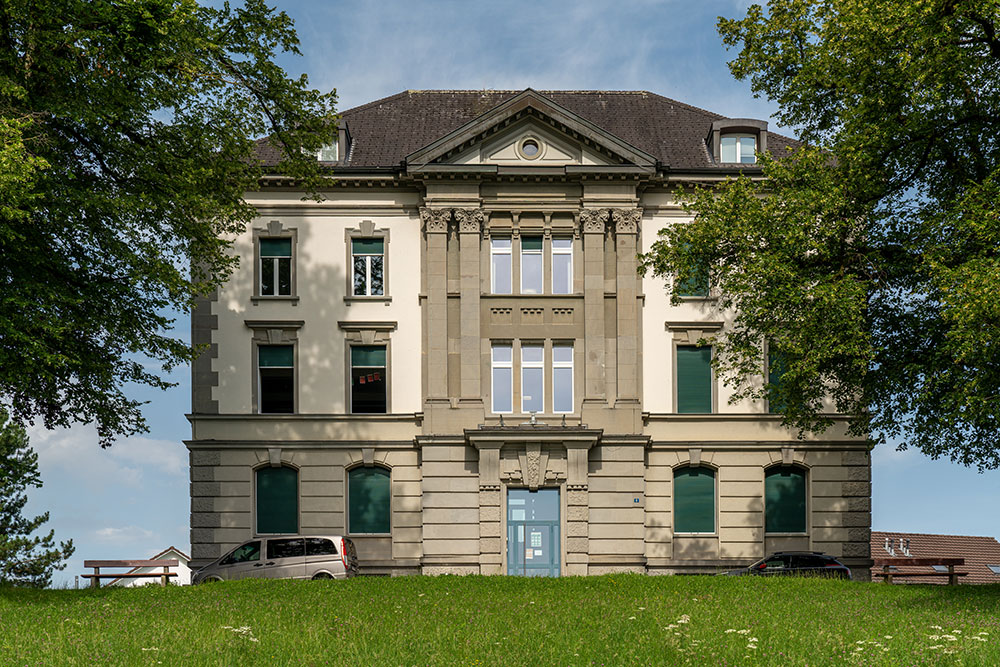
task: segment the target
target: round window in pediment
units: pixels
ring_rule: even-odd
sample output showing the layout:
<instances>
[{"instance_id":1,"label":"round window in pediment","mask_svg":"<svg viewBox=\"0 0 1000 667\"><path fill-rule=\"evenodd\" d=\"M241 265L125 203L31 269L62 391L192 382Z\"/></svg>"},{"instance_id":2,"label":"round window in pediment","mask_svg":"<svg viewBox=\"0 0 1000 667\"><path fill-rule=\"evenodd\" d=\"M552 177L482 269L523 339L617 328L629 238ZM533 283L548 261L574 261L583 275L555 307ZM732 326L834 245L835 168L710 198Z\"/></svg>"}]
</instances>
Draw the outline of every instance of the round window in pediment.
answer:
<instances>
[{"instance_id":1,"label":"round window in pediment","mask_svg":"<svg viewBox=\"0 0 1000 667\"><path fill-rule=\"evenodd\" d=\"M518 149L519 154L524 158L530 160L536 159L540 156L542 148L540 143L535 137L526 137L519 142Z\"/></svg>"}]
</instances>

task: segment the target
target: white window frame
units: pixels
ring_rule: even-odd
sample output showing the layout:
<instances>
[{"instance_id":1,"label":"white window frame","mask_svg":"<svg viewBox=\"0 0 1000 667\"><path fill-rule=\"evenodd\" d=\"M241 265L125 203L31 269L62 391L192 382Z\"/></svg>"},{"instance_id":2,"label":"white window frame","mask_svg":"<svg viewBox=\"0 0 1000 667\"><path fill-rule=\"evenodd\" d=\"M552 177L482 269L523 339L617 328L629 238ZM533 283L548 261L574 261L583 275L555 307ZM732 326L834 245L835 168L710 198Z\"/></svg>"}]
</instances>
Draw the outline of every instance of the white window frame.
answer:
<instances>
[{"instance_id":1,"label":"white window frame","mask_svg":"<svg viewBox=\"0 0 1000 667\"><path fill-rule=\"evenodd\" d=\"M553 414L571 414L575 405L575 398L574 345L571 343L552 343L552 410ZM569 384L570 396L570 410L557 410L555 404L556 398L555 369L569 369L570 373L570 380ZM556 361L555 348L568 348L570 352L570 361Z\"/></svg>"},{"instance_id":2,"label":"white window frame","mask_svg":"<svg viewBox=\"0 0 1000 667\"><path fill-rule=\"evenodd\" d=\"M543 343L522 343L520 347L521 385L521 414L531 414L525 404L525 400L534 400L534 397L526 398L525 393L525 372L533 369L541 371L541 381L540 385L541 396L539 402L542 409L534 412L544 414L545 410L545 347ZM524 358L524 348L537 349L541 351L541 359L537 361L526 361Z\"/></svg>"},{"instance_id":3,"label":"white window frame","mask_svg":"<svg viewBox=\"0 0 1000 667\"><path fill-rule=\"evenodd\" d=\"M491 376L490 381L491 403L491 411L495 414L513 414L514 401L513 346L511 343L493 343L491 346ZM495 377L497 369L509 369L510 373L510 393L509 400L510 410L502 411L496 409L497 395L495 391L496 384ZM510 361L497 361L495 351L498 348L506 348L510 350Z\"/></svg>"},{"instance_id":4,"label":"white window frame","mask_svg":"<svg viewBox=\"0 0 1000 667\"><path fill-rule=\"evenodd\" d=\"M353 238L350 240L351 246L351 272L353 277L355 259L360 257L365 259L365 290L364 294L355 294L353 279L351 282L351 292L350 296L358 298L365 297L380 297L385 296L385 257L386 253L385 246L385 240L380 238L371 239L363 238ZM371 280L371 257L382 257L382 270L383 274L382 283L382 294L373 294ZM354 253L353 244L355 240L365 241L374 240L381 240L383 245L382 253Z\"/></svg>"},{"instance_id":5,"label":"white window frame","mask_svg":"<svg viewBox=\"0 0 1000 667\"><path fill-rule=\"evenodd\" d=\"M305 147L301 148L301 154L313 156L317 161L326 162L335 162L339 161L339 141L335 138L331 143L323 145L320 149L313 151L307 150Z\"/></svg>"},{"instance_id":6,"label":"white window frame","mask_svg":"<svg viewBox=\"0 0 1000 667\"><path fill-rule=\"evenodd\" d=\"M520 274L519 278L520 294L536 295L544 293L544 272L545 268L544 243L544 238L536 235L529 235L526 237L522 235L520 241ZM526 256L534 257L538 257L540 266L540 271L539 282L537 286L537 291L528 291L525 286L525 281L527 273L524 269ZM524 244L524 238L538 239L542 242L541 247L535 249L525 249Z\"/></svg>"},{"instance_id":7,"label":"white window frame","mask_svg":"<svg viewBox=\"0 0 1000 667\"><path fill-rule=\"evenodd\" d=\"M564 238L556 237L551 240L550 265L551 281L550 288L552 294L572 294L574 290L573 281L574 270L573 253L573 242L572 238ZM556 292L556 282L555 259L556 255L567 255L569 259L568 291L564 292ZM557 248L555 244L556 241L569 241L569 246Z\"/></svg>"},{"instance_id":8,"label":"white window frame","mask_svg":"<svg viewBox=\"0 0 1000 667\"><path fill-rule=\"evenodd\" d=\"M257 249L259 262L258 267L258 283L257 287L258 293L266 298L275 297L285 297L292 296L294 292L294 240L291 236L271 237L261 236L261 240L289 240L289 255L264 255L262 245L259 240ZM280 282L279 278L280 264L281 260L287 260L289 267L289 291L286 295L279 292ZM274 283L272 290L273 294L264 295L265 287L263 282L264 278L264 267L266 260L272 263L272 276Z\"/></svg>"},{"instance_id":9,"label":"white window frame","mask_svg":"<svg viewBox=\"0 0 1000 667\"><path fill-rule=\"evenodd\" d=\"M720 135L720 145L719 150L720 162L727 164L756 164L757 160L756 153L757 153L758 139L757 135L749 133L728 133ZM725 161L722 156L723 154L722 142L727 139L736 139L736 160L731 162ZM749 138L754 139L753 162L742 162L742 143L740 140L744 138Z\"/></svg>"},{"instance_id":10,"label":"white window frame","mask_svg":"<svg viewBox=\"0 0 1000 667\"><path fill-rule=\"evenodd\" d=\"M512 250L512 239L508 238L496 238L490 240L490 260L491 294L513 294L514 272ZM507 292L498 292L496 285L496 263L498 256L507 255L510 268L510 277L511 289ZM507 241L509 245L506 247L499 247L495 245L497 241Z\"/></svg>"}]
</instances>

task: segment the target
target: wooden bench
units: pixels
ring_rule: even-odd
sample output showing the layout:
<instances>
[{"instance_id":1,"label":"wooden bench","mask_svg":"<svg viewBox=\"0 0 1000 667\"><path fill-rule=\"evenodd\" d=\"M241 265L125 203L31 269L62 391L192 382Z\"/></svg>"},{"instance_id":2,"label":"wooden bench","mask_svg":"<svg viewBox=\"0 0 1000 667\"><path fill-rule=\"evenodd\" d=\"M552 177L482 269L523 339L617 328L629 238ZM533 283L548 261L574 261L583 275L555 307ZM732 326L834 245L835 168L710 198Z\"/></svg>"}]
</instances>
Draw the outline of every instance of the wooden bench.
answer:
<instances>
[{"instance_id":1,"label":"wooden bench","mask_svg":"<svg viewBox=\"0 0 1000 667\"><path fill-rule=\"evenodd\" d=\"M874 565L882 568L881 572L875 571L875 575L883 577L885 583L892 584L894 578L929 577L948 577L948 585L958 585L958 577L967 576L968 573L960 572L955 572L955 566L966 564L964 558L916 558L898 557L896 558L880 558L874 559ZM948 572L894 572L889 569L893 566L900 567L931 566L947 566Z\"/></svg>"},{"instance_id":2,"label":"wooden bench","mask_svg":"<svg viewBox=\"0 0 1000 667\"><path fill-rule=\"evenodd\" d=\"M178 559L163 559L161 560L88 560L84 561L84 567L94 569L93 574L84 574L83 577L91 580L92 588L99 588L99 579L136 578L160 578L163 586L167 586L168 578L178 576L177 572L170 572L169 567L178 567ZM162 567L164 571L158 572L101 573L101 568L139 568L142 567Z\"/></svg>"}]
</instances>

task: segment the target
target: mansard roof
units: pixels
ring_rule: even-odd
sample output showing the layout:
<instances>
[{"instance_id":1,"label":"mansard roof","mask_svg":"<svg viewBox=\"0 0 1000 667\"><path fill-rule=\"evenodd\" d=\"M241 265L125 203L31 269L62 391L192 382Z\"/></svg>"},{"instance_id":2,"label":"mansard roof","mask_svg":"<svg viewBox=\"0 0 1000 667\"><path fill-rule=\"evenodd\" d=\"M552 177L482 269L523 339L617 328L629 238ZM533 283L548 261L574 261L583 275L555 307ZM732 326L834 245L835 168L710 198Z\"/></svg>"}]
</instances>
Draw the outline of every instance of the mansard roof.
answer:
<instances>
[{"instance_id":1,"label":"mansard roof","mask_svg":"<svg viewBox=\"0 0 1000 667\"><path fill-rule=\"evenodd\" d=\"M646 91L527 91L509 90L408 90L340 113L340 125L350 137L347 156L339 167L358 168L400 167L411 154L421 152L490 113L515 98L531 94L537 99L550 101L556 109L569 113L581 123L597 129L610 139L653 157L661 166L672 170L733 169L733 165L721 165L714 160L707 142L714 122L727 117ZM766 146L775 155L799 144L793 139L768 131ZM276 165L279 155L277 149L265 140L259 143L259 156L266 165Z\"/></svg>"}]
</instances>

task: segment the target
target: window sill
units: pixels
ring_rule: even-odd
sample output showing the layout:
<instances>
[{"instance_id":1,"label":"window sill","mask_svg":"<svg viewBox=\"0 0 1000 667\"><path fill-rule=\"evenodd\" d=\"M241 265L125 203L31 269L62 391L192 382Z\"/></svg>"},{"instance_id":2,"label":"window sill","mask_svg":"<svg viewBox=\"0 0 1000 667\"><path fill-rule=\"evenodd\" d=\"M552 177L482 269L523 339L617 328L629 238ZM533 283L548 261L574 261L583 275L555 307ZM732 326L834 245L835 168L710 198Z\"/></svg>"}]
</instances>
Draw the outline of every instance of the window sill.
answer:
<instances>
[{"instance_id":1,"label":"window sill","mask_svg":"<svg viewBox=\"0 0 1000 667\"><path fill-rule=\"evenodd\" d=\"M286 295L280 296L266 296L256 295L251 297L251 301L255 306L262 302L285 302L290 303L294 306L298 304L299 298L298 296L290 296Z\"/></svg>"},{"instance_id":2,"label":"window sill","mask_svg":"<svg viewBox=\"0 0 1000 667\"><path fill-rule=\"evenodd\" d=\"M391 532L387 533L347 533L343 536L352 539L357 538L367 538L371 537L378 538L391 538L392 534Z\"/></svg>"},{"instance_id":3,"label":"window sill","mask_svg":"<svg viewBox=\"0 0 1000 667\"><path fill-rule=\"evenodd\" d=\"M392 301L392 296L344 296L343 301L349 306L354 303L368 302L383 303L387 305Z\"/></svg>"},{"instance_id":4,"label":"window sill","mask_svg":"<svg viewBox=\"0 0 1000 667\"><path fill-rule=\"evenodd\" d=\"M718 296L709 295L707 296L691 296L679 295L677 298L682 302L692 302L696 303L703 302L714 302L718 300Z\"/></svg>"},{"instance_id":5,"label":"window sill","mask_svg":"<svg viewBox=\"0 0 1000 667\"><path fill-rule=\"evenodd\" d=\"M789 533L775 532L765 532L765 538L775 538L798 537L808 537L810 533L806 532L793 532Z\"/></svg>"}]
</instances>

